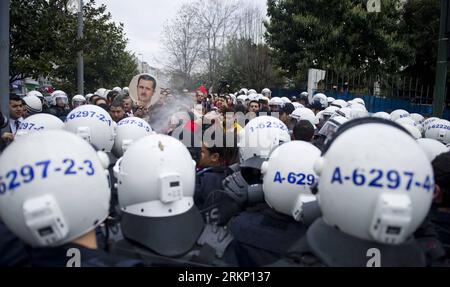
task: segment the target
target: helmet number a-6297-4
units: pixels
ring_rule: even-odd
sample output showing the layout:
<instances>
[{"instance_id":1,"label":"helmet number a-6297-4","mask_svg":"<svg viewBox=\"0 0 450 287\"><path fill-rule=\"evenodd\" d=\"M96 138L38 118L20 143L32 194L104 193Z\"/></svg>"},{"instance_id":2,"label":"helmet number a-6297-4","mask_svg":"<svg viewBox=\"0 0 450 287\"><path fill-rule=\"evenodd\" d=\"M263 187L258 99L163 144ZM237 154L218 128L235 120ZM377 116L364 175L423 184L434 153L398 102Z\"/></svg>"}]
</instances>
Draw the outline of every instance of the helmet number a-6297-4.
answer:
<instances>
[{"instance_id":1,"label":"helmet number a-6297-4","mask_svg":"<svg viewBox=\"0 0 450 287\"><path fill-rule=\"evenodd\" d=\"M416 175L414 172L410 171L386 170L374 168L365 169L361 168L355 168L349 173L344 173L340 167L335 167L331 175L330 184L352 184L356 186L374 188L385 188L394 190L399 189L403 189L410 192L414 187L423 189L429 192L434 190L434 186L433 177L430 175Z\"/></svg>"}]
</instances>

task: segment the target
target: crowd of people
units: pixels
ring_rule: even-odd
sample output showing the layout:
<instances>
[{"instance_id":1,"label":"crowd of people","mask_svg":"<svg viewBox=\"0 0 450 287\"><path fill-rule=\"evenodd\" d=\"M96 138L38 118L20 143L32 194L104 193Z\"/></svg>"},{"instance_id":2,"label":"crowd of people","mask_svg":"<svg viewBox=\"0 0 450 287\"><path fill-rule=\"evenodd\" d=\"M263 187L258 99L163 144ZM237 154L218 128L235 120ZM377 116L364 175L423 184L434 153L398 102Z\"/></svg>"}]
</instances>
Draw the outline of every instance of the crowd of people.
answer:
<instances>
[{"instance_id":1,"label":"crowd of people","mask_svg":"<svg viewBox=\"0 0 450 287\"><path fill-rule=\"evenodd\" d=\"M349 101L328 97L322 93L311 95L306 92L290 97L273 97L268 87L261 91L242 89L233 94L211 94L203 85L191 93L162 89L153 102L156 80L144 103L130 94L128 88L99 89L93 94L69 96L59 89L48 95L32 90L24 96L9 94L9 118L0 114L0 266L236 266L243 267L290 266L448 266L450 248L450 122L444 119L429 117L403 110L369 112L363 99L355 98ZM370 250L379 251L379 261L371 260ZM73 249L80 253L78 262L71 260Z\"/></svg>"}]
</instances>

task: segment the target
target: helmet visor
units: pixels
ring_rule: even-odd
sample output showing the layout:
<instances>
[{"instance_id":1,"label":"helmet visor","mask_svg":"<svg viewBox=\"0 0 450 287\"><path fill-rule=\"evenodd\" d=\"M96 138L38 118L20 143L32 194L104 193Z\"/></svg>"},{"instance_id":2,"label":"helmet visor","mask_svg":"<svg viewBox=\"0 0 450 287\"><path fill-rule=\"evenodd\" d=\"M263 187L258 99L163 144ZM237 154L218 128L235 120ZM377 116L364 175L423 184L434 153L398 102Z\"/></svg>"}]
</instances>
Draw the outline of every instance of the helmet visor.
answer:
<instances>
[{"instance_id":1,"label":"helmet visor","mask_svg":"<svg viewBox=\"0 0 450 287\"><path fill-rule=\"evenodd\" d=\"M320 134L328 138L332 136L337 130L339 128L340 124L335 121L334 121L331 119L327 121L320 130L319 133Z\"/></svg>"}]
</instances>

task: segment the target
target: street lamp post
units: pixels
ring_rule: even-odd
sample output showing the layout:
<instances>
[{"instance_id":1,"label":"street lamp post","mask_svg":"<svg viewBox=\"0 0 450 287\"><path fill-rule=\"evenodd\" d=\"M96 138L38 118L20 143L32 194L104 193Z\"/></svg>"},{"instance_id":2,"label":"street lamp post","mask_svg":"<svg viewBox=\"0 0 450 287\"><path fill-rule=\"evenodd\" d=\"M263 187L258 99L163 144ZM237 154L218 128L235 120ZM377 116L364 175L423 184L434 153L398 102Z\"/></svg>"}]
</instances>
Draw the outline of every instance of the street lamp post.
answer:
<instances>
[{"instance_id":1,"label":"street lamp post","mask_svg":"<svg viewBox=\"0 0 450 287\"><path fill-rule=\"evenodd\" d=\"M73 13L77 13L77 40L80 41L83 39L83 0L69 0L67 8ZM84 95L84 66L83 49L80 49L77 53L77 90L78 94Z\"/></svg>"},{"instance_id":2,"label":"street lamp post","mask_svg":"<svg viewBox=\"0 0 450 287\"><path fill-rule=\"evenodd\" d=\"M448 0L441 0L441 8L440 25L438 45L438 51L436 71L436 82L434 90L433 101L433 116L438 117L442 117L443 113L446 93L447 71L448 65L448 33L447 35L448 29L447 25L448 17L448 10L449 6Z\"/></svg>"},{"instance_id":3,"label":"street lamp post","mask_svg":"<svg viewBox=\"0 0 450 287\"><path fill-rule=\"evenodd\" d=\"M78 55L77 72L77 86L78 94L83 95L84 95L84 64L83 51L82 49L76 54ZM77 37L80 42L83 38L83 0L79 0L78 17L78 26Z\"/></svg>"},{"instance_id":4,"label":"street lamp post","mask_svg":"<svg viewBox=\"0 0 450 287\"><path fill-rule=\"evenodd\" d=\"M3 115L7 118L9 118L9 55L10 41L9 37L10 19L10 0L2 0L0 3L0 107Z\"/></svg>"},{"instance_id":5,"label":"street lamp post","mask_svg":"<svg viewBox=\"0 0 450 287\"><path fill-rule=\"evenodd\" d=\"M137 55L141 57L140 61L141 63L141 73L144 73L143 56L143 55L144 54L140 53Z\"/></svg>"}]
</instances>

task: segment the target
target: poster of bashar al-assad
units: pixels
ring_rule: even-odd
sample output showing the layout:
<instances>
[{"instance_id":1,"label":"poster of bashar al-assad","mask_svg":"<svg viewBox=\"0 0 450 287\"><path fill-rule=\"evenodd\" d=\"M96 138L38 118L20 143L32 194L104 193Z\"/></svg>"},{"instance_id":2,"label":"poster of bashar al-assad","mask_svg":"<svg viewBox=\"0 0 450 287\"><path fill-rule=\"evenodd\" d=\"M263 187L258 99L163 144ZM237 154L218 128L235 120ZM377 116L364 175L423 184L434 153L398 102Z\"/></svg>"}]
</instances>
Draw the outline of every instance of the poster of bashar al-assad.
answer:
<instances>
[{"instance_id":1,"label":"poster of bashar al-assad","mask_svg":"<svg viewBox=\"0 0 450 287\"><path fill-rule=\"evenodd\" d=\"M148 108L155 104L159 100L160 94L160 87L158 86L156 77L149 74L144 73L134 76L130 83L129 88L129 94L132 99L135 103L143 106Z\"/></svg>"}]
</instances>

